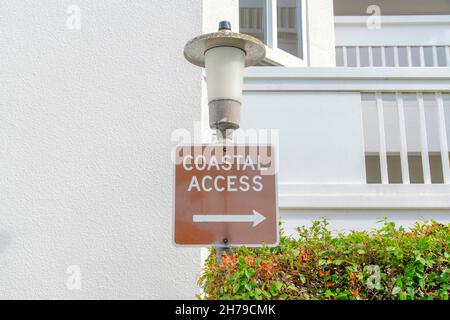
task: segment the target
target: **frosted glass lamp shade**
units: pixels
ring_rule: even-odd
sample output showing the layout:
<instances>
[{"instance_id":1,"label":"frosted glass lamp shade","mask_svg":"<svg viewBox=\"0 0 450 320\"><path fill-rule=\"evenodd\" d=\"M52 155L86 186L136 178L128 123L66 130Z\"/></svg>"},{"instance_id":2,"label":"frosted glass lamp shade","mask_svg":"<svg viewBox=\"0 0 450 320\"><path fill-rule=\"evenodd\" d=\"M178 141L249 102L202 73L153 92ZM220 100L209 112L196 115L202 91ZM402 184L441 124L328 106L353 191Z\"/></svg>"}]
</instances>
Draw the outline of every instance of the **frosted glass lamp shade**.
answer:
<instances>
[{"instance_id":1,"label":"frosted glass lamp shade","mask_svg":"<svg viewBox=\"0 0 450 320\"><path fill-rule=\"evenodd\" d=\"M205 52L205 59L206 77L208 96L208 102L216 100L234 100L241 103L245 60L245 52L238 48L225 46L212 48Z\"/></svg>"},{"instance_id":2,"label":"frosted glass lamp shade","mask_svg":"<svg viewBox=\"0 0 450 320\"><path fill-rule=\"evenodd\" d=\"M226 21L222 21L219 25L219 31L198 36L188 42L185 46L184 51L184 55L187 60L195 65L206 68L206 77L208 97L209 117L210 127L219 130L225 136L227 130L239 128L242 94L244 70L245 67L257 64L265 58L265 47L263 43L254 37L244 34L232 32L230 23Z\"/></svg>"}]
</instances>

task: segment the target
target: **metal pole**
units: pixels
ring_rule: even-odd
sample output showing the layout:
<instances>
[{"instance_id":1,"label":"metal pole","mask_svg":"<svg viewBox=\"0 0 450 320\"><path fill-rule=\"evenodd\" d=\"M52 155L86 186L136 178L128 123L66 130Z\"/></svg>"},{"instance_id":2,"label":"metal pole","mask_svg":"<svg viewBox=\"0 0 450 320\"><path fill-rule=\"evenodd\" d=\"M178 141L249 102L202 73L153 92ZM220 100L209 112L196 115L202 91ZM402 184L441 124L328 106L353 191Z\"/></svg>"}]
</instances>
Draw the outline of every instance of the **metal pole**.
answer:
<instances>
[{"instance_id":1,"label":"metal pole","mask_svg":"<svg viewBox=\"0 0 450 320\"><path fill-rule=\"evenodd\" d=\"M223 245L221 246L216 247L216 263L219 264L222 262L223 255L231 255L231 247L229 243L227 238L223 239ZM223 148L224 152L226 152L227 143L227 139L231 141L232 141L231 137L233 130L231 129L218 129L217 131L218 143L221 143Z\"/></svg>"}]
</instances>

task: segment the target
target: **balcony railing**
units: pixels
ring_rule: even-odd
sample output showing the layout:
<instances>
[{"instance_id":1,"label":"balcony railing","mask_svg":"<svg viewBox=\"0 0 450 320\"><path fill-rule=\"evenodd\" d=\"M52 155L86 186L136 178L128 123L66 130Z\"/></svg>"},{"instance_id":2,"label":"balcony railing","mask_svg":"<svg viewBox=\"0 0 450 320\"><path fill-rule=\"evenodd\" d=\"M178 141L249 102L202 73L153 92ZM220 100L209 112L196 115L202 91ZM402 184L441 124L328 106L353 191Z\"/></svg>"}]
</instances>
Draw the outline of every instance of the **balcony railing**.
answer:
<instances>
[{"instance_id":1,"label":"balcony railing","mask_svg":"<svg viewBox=\"0 0 450 320\"><path fill-rule=\"evenodd\" d=\"M429 46L336 46L336 66L341 67L450 67L450 46Z\"/></svg>"},{"instance_id":2,"label":"balcony railing","mask_svg":"<svg viewBox=\"0 0 450 320\"><path fill-rule=\"evenodd\" d=\"M336 65L340 67L450 67L450 15L432 15L430 16L383 16L379 17L369 16L343 16L335 17L336 51Z\"/></svg>"},{"instance_id":3,"label":"balcony railing","mask_svg":"<svg viewBox=\"0 0 450 320\"><path fill-rule=\"evenodd\" d=\"M450 95L446 92L438 91L424 93L420 91L403 93L403 91L387 92L361 92L362 101L363 127L365 139L366 169L367 183L399 184L421 183L425 184L438 183L450 184L449 153L448 145L450 128ZM447 110L447 117L444 109L444 105Z\"/></svg>"},{"instance_id":4,"label":"balcony railing","mask_svg":"<svg viewBox=\"0 0 450 320\"><path fill-rule=\"evenodd\" d=\"M260 96L265 109L267 104L273 105L273 114L280 112L277 108L280 103L276 98L289 96L318 95L323 94L330 98L330 109L339 97L349 97L349 109L355 94L359 94L361 114L360 118L364 139L361 151L361 160L365 162L366 179L364 183L317 183L296 183L280 181L279 187L281 207L286 208L429 208L437 209L450 208L450 170L449 166L450 122L450 68L406 68L364 69L346 68L249 68L244 83L244 93ZM283 128L284 132L295 132L294 128ZM310 158L312 151L303 150ZM321 108L318 114L328 115ZM318 121L317 126L327 129ZM282 99L285 105L290 100ZM300 111L295 117L302 116ZM314 146L314 151L321 146ZM331 131L325 135L332 135Z\"/></svg>"}]
</instances>

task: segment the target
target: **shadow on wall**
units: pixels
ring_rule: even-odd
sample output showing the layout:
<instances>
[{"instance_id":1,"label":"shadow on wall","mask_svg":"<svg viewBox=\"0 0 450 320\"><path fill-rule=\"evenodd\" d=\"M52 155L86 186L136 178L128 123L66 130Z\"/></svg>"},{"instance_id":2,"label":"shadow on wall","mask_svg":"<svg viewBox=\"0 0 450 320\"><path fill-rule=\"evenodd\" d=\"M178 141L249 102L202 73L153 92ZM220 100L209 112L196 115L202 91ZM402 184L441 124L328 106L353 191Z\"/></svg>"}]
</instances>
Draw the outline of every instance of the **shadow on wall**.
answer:
<instances>
[{"instance_id":1,"label":"shadow on wall","mask_svg":"<svg viewBox=\"0 0 450 320\"><path fill-rule=\"evenodd\" d=\"M0 254L2 254L4 252L11 242L11 238L10 234L4 231L0 231Z\"/></svg>"}]
</instances>

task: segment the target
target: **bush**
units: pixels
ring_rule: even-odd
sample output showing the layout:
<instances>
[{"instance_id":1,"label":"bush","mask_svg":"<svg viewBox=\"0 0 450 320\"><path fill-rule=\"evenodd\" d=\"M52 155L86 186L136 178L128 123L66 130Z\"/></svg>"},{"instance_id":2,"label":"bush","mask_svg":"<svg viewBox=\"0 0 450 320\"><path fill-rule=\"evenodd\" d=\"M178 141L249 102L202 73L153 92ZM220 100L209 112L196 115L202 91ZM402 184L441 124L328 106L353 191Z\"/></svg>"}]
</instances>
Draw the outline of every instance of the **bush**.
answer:
<instances>
[{"instance_id":1,"label":"bush","mask_svg":"<svg viewBox=\"0 0 450 320\"><path fill-rule=\"evenodd\" d=\"M224 255L220 264L216 262L215 250L211 249L198 283L204 292L202 299L392 299L439 299L448 300L450 292L450 225L443 225L436 222L418 222L408 231L385 220L383 226L376 230L368 232L353 231L347 234L340 233L335 235L327 229L327 220L314 222L311 228L298 228L298 237L294 238L282 235L278 246L274 247L251 248L243 247L233 249L231 255Z\"/></svg>"}]
</instances>

